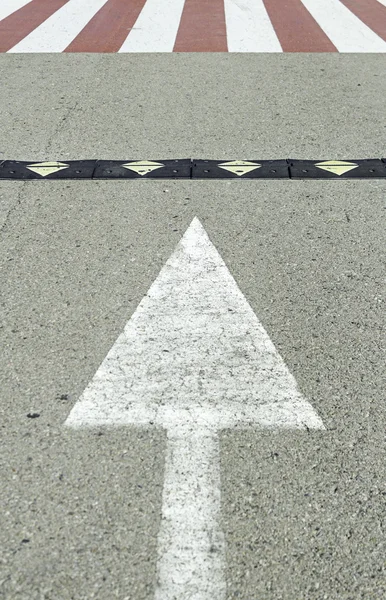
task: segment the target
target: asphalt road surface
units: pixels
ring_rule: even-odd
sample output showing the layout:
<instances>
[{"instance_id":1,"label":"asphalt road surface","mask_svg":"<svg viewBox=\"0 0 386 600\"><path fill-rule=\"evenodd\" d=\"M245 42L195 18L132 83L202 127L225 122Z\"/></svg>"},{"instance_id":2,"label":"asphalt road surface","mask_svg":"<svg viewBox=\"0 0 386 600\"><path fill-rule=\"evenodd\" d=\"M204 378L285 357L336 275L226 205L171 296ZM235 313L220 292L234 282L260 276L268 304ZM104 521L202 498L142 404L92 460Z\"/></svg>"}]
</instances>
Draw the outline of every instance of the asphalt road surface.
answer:
<instances>
[{"instance_id":1,"label":"asphalt road surface","mask_svg":"<svg viewBox=\"0 0 386 600\"><path fill-rule=\"evenodd\" d=\"M157 427L65 428L65 420L196 215L310 404L324 424L325 430L225 429L220 433L221 527L225 541L226 600L378 600L386 597L385 476L384 296L385 181L246 181L240 179L219 181L4 181L0 183L1 349L1 474L0 585L4 600L151 600L157 587L157 537L160 530L167 440L165 429ZM228 160L285 158L354 159L385 156L386 55L119 55L16 55L0 56L0 160L151 159L197 157Z\"/></svg>"}]
</instances>

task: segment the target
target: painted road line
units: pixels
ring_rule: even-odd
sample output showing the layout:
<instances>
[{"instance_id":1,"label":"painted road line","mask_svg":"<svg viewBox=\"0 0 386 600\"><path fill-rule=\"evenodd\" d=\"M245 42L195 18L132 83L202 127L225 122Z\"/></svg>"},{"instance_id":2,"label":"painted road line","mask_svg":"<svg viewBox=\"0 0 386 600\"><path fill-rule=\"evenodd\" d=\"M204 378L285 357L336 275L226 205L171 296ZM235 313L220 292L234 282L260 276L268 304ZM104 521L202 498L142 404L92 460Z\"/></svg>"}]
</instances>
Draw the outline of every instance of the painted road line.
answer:
<instances>
[{"instance_id":1,"label":"painted road line","mask_svg":"<svg viewBox=\"0 0 386 600\"><path fill-rule=\"evenodd\" d=\"M386 41L386 6L381 6L377 0L340 0L343 4L365 24L369 27L381 38Z\"/></svg>"},{"instance_id":2,"label":"painted road line","mask_svg":"<svg viewBox=\"0 0 386 600\"><path fill-rule=\"evenodd\" d=\"M179 427L168 427L168 441L166 450L164 483L162 501L162 518L160 531L158 537L158 580L155 592L155 600L173 600L178 599L225 600L226 595L225 572L225 542L221 526L220 452L218 436L210 427L195 425L188 414ZM205 411L200 413L201 418L205 416ZM208 414L209 422L212 417Z\"/></svg>"},{"instance_id":3,"label":"painted road line","mask_svg":"<svg viewBox=\"0 0 386 600\"><path fill-rule=\"evenodd\" d=\"M185 0L147 0L133 28L130 32L127 38L118 52L171 52L174 46Z\"/></svg>"},{"instance_id":4,"label":"painted road line","mask_svg":"<svg viewBox=\"0 0 386 600\"><path fill-rule=\"evenodd\" d=\"M66 4L69 0L34 0L24 5L16 11L0 22L0 52L7 52L20 42L33 31L43 22Z\"/></svg>"},{"instance_id":5,"label":"painted road line","mask_svg":"<svg viewBox=\"0 0 386 600\"><path fill-rule=\"evenodd\" d=\"M386 52L386 42L383 40L358 18L345 6L338 0L325 0L321 3L320 0L302 0L303 3L336 47L339 52Z\"/></svg>"},{"instance_id":6,"label":"painted road line","mask_svg":"<svg viewBox=\"0 0 386 600\"><path fill-rule=\"evenodd\" d=\"M283 429L324 429L323 423L310 404L301 394L294 379L197 218L195 218L97 371L95 375L66 420L66 426L77 428L99 426L146 425L167 428L167 440L161 526L158 539L158 579L155 600L173 600L180 598L207 600L225 600L226 590L224 574L225 546L220 524L220 469L218 432L222 429L236 427Z\"/></svg>"},{"instance_id":7,"label":"painted road line","mask_svg":"<svg viewBox=\"0 0 386 600\"><path fill-rule=\"evenodd\" d=\"M63 52L70 43L79 33L100 8L105 4L106 0L93 0L92 4L82 0L69 0L66 4L51 16L27 36L12 48L9 52L21 52L25 53L38 52Z\"/></svg>"},{"instance_id":8,"label":"painted road line","mask_svg":"<svg viewBox=\"0 0 386 600\"><path fill-rule=\"evenodd\" d=\"M128 33L133 27L146 1L147 0L132 0L128 3L127 0L108 0L65 50L67 52L117 52L120 48L127 37Z\"/></svg>"},{"instance_id":9,"label":"painted road line","mask_svg":"<svg viewBox=\"0 0 386 600\"><path fill-rule=\"evenodd\" d=\"M31 1L29 0L3 0L0 4L0 20L4 19L24 6Z\"/></svg>"},{"instance_id":10,"label":"painted road line","mask_svg":"<svg viewBox=\"0 0 386 600\"><path fill-rule=\"evenodd\" d=\"M185 0L184 7L173 51L176 52L227 52L227 37L224 8L224 0L213 0L209 3L205 0Z\"/></svg>"},{"instance_id":11,"label":"painted road line","mask_svg":"<svg viewBox=\"0 0 386 600\"><path fill-rule=\"evenodd\" d=\"M284 52L336 52L337 50L334 45L300 0L287 0L283 3L276 0L264 0L266 9Z\"/></svg>"},{"instance_id":12,"label":"painted road line","mask_svg":"<svg viewBox=\"0 0 386 600\"><path fill-rule=\"evenodd\" d=\"M265 8L263 0L242 0L242 2L236 2L233 0L224 0L225 14L227 29L228 46L229 52L282 52L282 48Z\"/></svg>"}]
</instances>

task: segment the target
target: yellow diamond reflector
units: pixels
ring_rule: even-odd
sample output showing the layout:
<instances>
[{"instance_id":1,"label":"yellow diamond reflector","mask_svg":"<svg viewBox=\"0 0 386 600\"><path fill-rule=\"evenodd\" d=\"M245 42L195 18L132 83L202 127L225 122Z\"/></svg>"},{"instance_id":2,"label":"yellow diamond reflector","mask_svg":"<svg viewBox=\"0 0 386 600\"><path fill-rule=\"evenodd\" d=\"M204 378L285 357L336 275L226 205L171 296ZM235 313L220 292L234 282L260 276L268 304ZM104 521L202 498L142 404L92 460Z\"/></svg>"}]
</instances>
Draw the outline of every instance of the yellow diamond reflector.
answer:
<instances>
[{"instance_id":1,"label":"yellow diamond reflector","mask_svg":"<svg viewBox=\"0 0 386 600\"><path fill-rule=\"evenodd\" d=\"M247 161L237 160L236 161L232 161L224 163L218 165L219 167L232 173L238 176L241 176L246 174L261 167L263 165L256 163Z\"/></svg>"},{"instance_id":2,"label":"yellow diamond reflector","mask_svg":"<svg viewBox=\"0 0 386 600\"><path fill-rule=\"evenodd\" d=\"M138 175L143 176L151 172L164 166L164 164L156 162L142 160L144 161L140 161L123 164L122 166L127 169L136 172Z\"/></svg>"},{"instance_id":3,"label":"yellow diamond reflector","mask_svg":"<svg viewBox=\"0 0 386 600\"><path fill-rule=\"evenodd\" d=\"M58 162L44 162L40 163L37 163L29 165L25 167L43 177L62 170L69 168L69 164Z\"/></svg>"},{"instance_id":4,"label":"yellow diamond reflector","mask_svg":"<svg viewBox=\"0 0 386 600\"><path fill-rule=\"evenodd\" d=\"M358 167L359 165L355 163L335 160L330 160L332 161L327 161L315 164L315 166L319 168L335 174L339 176L345 173Z\"/></svg>"}]
</instances>

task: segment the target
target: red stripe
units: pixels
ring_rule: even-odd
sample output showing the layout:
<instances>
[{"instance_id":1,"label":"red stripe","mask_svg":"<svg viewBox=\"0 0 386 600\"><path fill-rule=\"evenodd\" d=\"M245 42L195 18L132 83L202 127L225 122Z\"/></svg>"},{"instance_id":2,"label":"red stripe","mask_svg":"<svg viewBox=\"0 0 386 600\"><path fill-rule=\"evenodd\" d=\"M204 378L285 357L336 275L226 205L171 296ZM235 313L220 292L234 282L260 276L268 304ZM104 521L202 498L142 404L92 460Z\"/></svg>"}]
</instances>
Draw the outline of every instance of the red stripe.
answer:
<instances>
[{"instance_id":1,"label":"red stripe","mask_svg":"<svg viewBox=\"0 0 386 600\"><path fill-rule=\"evenodd\" d=\"M386 7L381 4L376 0L341 0L342 3L356 16L386 42Z\"/></svg>"},{"instance_id":2,"label":"red stripe","mask_svg":"<svg viewBox=\"0 0 386 600\"><path fill-rule=\"evenodd\" d=\"M95 15L73 41L69 45L64 52L94 52L113 53L119 50L133 27L146 1L146 0L109 0Z\"/></svg>"},{"instance_id":3,"label":"red stripe","mask_svg":"<svg viewBox=\"0 0 386 600\"><path fill-rule=\"evenodd\" d=\"M337 52L337 48L333 44L300 0L263 0L271 21L284 52Z\"/></svg>"},{"instance_id":4,"label":"red stripe","mask_svg":"<svg viewBox=\"0 0 386 600\"><path fill-rule=\"evenodd\" d=\"M185 3L173 52L228 52L227 41L226 28L224 4L224 0L186 0Z\"/></svg>"},{"instance_id":5,"label":"red stripe","mask_svg":"<svg viewBox=\"0 0 386 600\"><path fill-rule=\"evenodd\" d=\"M22 40L59 9L66 4L69 0L33 0L7 17L0 22L0 52L6 52Z\"/></svg>"}]
</instances>

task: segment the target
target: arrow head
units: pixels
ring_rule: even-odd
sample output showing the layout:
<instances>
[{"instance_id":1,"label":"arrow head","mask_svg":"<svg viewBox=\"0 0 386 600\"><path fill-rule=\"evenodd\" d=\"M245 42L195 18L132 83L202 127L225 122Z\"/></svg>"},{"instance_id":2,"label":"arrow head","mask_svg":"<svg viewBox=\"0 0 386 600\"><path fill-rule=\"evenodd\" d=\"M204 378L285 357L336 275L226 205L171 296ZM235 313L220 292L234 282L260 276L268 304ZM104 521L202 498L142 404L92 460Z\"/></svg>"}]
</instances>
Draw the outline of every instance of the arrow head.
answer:
<instances>
[{"instance_id":1,"label":"arrow head","mask_svg":"<svg viewBox=\"0 0 386 600\"><path fill-rule=\"evenodd\" d=\"M192 422L213 429L252 425L259 427L293 427L324 428L322 421L298 390L296 383L262 325L257 318L198 219L194 218L190 226L104 360L90 383L68 417L66 425L74 427L134 424L138 425L155 424L169 428L192 427Z\"/></svg>"}]
</instances>

